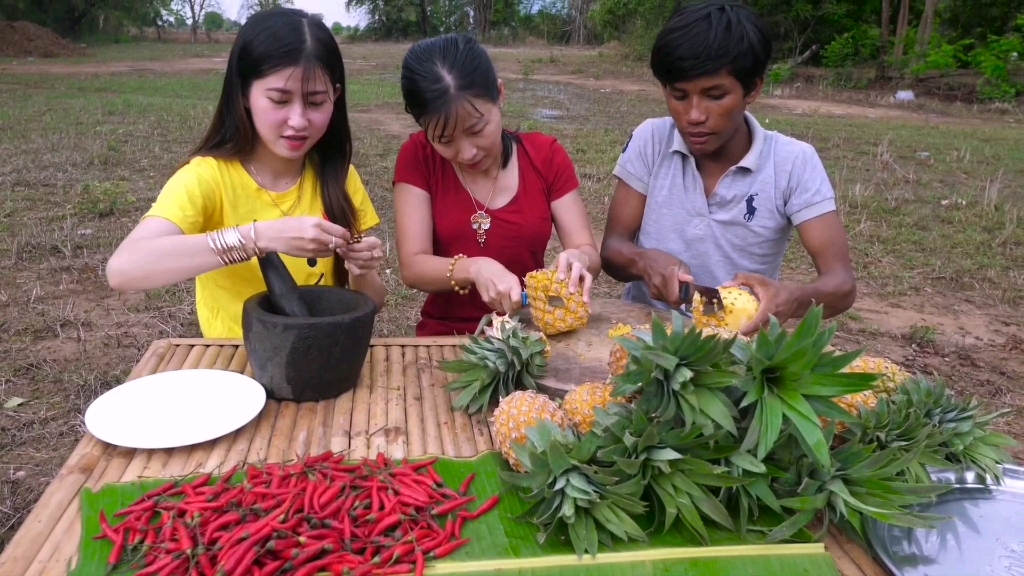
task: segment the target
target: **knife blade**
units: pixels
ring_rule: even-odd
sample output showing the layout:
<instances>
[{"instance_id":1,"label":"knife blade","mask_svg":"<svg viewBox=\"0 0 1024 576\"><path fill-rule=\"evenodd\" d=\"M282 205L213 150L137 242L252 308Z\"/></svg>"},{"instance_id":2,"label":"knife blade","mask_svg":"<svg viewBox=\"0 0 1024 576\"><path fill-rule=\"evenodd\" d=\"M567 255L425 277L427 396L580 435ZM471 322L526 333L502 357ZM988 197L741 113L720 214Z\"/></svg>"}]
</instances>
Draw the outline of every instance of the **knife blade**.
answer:
<instances>
[{"instance_id":1,"label":"knife blade","mask_svg":"<svg viewBox=\"0 0 1024 576\"><path fill-rule=\"evenodd\" d=\"M548 296L548 305L557 308L566 306L564 300L557 296ZM525 291L521 293L521 298L522 306L526 308L529 304L529 300L528 295Z\"/></svg>"},{"instance_id":2,"label":"knife blade","mask_svg":"<svg viewBox=\"0 0 1024 576\"><path fill-rule=\"evenodd\" d=\"M691 312L693 304L692 300L693 294L700 294L705 302L703 311L705 314L714 313L717 309L721 309L724 305L721 295L718 289L706 286L684 282L680 284L680 295L684 308L688 307Z\"/></svg>"}]
</instances>

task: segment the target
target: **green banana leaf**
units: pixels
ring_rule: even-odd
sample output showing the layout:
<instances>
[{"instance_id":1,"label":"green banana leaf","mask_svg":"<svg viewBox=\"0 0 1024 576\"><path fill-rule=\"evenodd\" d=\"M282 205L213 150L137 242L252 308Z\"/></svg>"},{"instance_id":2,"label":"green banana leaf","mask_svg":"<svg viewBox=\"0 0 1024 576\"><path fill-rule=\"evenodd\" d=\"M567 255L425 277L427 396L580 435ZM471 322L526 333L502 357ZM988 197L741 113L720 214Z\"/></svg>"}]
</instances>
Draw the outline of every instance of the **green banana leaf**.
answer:
<instances>
[{"instance_id":1,"label":"green banana leaf","mask_svg":"<svg viewBox=\"0 0 1024 576\"><path fill-rule=\"evenodd\" d=\"M464 527L463 536L470 539L469 544L441 561L428 565L427 573L440 575L545 576L584 574L588 576L775 576L839 576L834 562L821 544L797 543L789 544L753 545L736 534L707 527L712 546L703 546L683 528L653 534L649 542L617 542L614 548L604 549L594 557L577 558L568 540L549 539L541 545L536 539L537 527L516 517L529 506L505 486L497 472L508 467L497 452L490 451L471 459L438 458L435 468L449 486L457 487L471 473L477 474L470 493L478 497L478 505L494 494L501 494L501 502L495 509ZM131 504L147 492L165 483L167 478L127 483L107 484L96 493L87 488L81 492L82 534L78 563L69 576L131 576L133 570L107 571L107 560L114 546L106 540L93 540L100 533L99 512L103 509L113 525L120 521L112 515ZM810 534L803 529L793 539L798 542L810 541ZM780 518L765 518L768 525L777 524Z\"/></svg>"}]
</instances>

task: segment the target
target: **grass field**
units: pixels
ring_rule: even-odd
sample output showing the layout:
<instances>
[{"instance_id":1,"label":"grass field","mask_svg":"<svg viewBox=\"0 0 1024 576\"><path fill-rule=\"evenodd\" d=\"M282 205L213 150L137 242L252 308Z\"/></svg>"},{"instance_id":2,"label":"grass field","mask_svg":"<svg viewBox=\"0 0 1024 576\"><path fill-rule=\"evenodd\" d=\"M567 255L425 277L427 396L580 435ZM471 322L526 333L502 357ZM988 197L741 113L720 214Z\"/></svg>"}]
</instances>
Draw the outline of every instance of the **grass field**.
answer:
<instances>
[{"instance_id":1,"label":"grass field","mask_svg":"<svg viewBox=\"0 0 1024 576\"><path fill-rule=\"evenodd\" d=\"M116 46L99 49L87 57L59 62L61 74L26 67L40 63L0 62L19 69L17 74L0 73L0 311L0 407L0 448L0 551L82 434L81 416L93 398L121 382L140 354L156 338L199 335L188 285L135 294L116 294L107 287L103 271L106 260L204 130L220 88L218 67L179 69L174 64L183 57L223 57L227 47L212 46L206 54L186 46L150 44L139 50ZM1008 116L927 105L929 113L848 107L835 114L799 112L781 100L767 99L753 108L764 126L812 142L822 155L836 188L854 251L861 294L856 308L841 318L840 344L884 354L911 368L947 377L957 392L979 394L996 407L1014 411L1002 427L1024 441L1021 306L1024 296L1024 130ZM631 130L645 118L663 114L663 105L642 74L642 63L629 63L608 52L558 51L543 47L493 51L508 85L507 125L524 130L541 130L558 136L575 160L595 231L603 229L614 161ZM395 153L414 125L402 111L396 78L402 46L345 45L350 66L347 90L356 142L355 160L384 222L377 233L389 245L384 273L390 289L389 305L376 327L378 335L411 335L421 296L400 284L394 250L390 179ZM786 274L804 279L814 271L794 238ZM130 72L83 67L132 60L153 63ZM602 276L596 295L617 298L621 287Z\"/></svg>"}]
</instances>

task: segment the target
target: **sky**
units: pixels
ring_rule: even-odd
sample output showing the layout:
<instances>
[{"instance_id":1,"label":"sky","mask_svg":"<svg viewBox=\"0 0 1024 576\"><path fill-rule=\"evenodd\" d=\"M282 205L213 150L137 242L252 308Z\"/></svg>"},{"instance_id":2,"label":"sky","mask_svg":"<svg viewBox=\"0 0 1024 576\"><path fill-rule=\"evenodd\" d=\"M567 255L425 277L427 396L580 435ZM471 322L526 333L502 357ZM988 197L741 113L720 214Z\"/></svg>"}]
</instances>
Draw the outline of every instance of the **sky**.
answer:
<instances>
[{"instance_id":1,"label":"sky","mask_svg":"<svg viewBox=\"0 0 1024 576\"><path fill-rule=\"evenodd\" d=\"M345 0L294 0L294 7L313 13L323 13L326 24L330 25L334 22L339 22L344 25L350 25L361 24L362 17L357 13L348 13ZM222 8L221 12L226 18L237 19L242 0L217 0Z\"/></svg>"}]
</instances>

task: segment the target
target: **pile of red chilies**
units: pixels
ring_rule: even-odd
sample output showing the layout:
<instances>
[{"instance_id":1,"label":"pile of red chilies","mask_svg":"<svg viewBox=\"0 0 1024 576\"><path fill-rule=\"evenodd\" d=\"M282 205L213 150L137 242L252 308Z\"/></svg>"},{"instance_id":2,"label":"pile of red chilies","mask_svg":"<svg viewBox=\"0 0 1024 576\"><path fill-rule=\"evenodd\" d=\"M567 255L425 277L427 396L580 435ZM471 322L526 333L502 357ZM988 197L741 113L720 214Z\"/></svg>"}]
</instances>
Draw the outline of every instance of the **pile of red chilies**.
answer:
<instances>
[{"instance_id":1,"label":"pile of red chilies","mask_svg":"<svg viewBox=\"0 0 1024 576\"><path fill-rule=\"evenodd\" d=\"M326 573L345 576L424 575L426 561L443 558L470 542L461 536L464 523L485 514L498 504L497 494L473 511L465 509L477 499L467 494L475 475L467 477L457 492L447 487L433 466L435 459L412 463L391 461L381 453L374 459L351 462L329 452L290 464L272 464L244 468L245 479L239 484L229 482L239 469L234 467L214 483L209 473L187 483L169 481L113 516L124 519L114 527L101 511L101 535L95 539L108 539L115 544L108 563L111 569L122 562L140 570L136 576L270 576L280 574L311 576Z\"/></svg>"}]
</instances>

